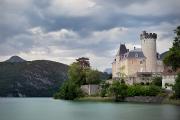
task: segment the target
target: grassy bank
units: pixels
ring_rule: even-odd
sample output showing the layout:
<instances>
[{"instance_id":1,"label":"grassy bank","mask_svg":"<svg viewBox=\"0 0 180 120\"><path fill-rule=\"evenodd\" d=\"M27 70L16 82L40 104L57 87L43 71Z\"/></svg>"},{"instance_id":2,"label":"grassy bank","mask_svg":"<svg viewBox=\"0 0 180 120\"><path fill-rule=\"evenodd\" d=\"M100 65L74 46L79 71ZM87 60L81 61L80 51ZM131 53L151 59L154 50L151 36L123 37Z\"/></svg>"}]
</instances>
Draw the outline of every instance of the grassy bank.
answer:
<instances>
[{"instance_id":1,"label":"grassy bank","mask_svg":"<svg viewBox=\"0 0 180 120\"><path fill-rule=\"evenodd\" d=\"M78 101L83 101L86 102L84 101L97 102L113 102L116 100L112 97L103 97L95 96L97 97L91 96L86 96L88 97L83 97L75 100ZM180 100L171 99L167 98L165 98L162 103L163 104L167 104L180 105ZM136 103L140 103L142 102L138 102ZM131 103L130 101L129 103ZM133 103L135 103L134 101ZM142 103L144 103L143 101Z\"/></svg>"},{"instance_id":2,"label":"grassy bank","mask_svg":"<svg viewBox=\"0 0 180 120\"><path fill-rule=\"evenodd\" d=\"M86 97L83 97L76 100L77 101L86 101L99 102L112 102L115 100L111 97L95 97L90 96Z\"/></svg>"}]
</instances>

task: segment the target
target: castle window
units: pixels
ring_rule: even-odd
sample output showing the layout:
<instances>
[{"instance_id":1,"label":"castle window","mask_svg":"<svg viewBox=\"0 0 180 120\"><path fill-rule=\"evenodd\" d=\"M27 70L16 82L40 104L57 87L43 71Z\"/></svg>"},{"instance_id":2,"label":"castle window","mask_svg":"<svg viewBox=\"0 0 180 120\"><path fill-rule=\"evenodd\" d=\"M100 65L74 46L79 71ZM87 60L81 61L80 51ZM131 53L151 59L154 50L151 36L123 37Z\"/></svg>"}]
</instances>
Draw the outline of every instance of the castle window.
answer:
<instances>
[{"instance_id":1,"label":"castle window","mask_svg":"<svg viewBox=\"0 0 180 120\"><path fill-rule=\"evenodd\" d=\"M138 58L138 54L136 52L135 57Z\"/></svg>"}]
</instances>

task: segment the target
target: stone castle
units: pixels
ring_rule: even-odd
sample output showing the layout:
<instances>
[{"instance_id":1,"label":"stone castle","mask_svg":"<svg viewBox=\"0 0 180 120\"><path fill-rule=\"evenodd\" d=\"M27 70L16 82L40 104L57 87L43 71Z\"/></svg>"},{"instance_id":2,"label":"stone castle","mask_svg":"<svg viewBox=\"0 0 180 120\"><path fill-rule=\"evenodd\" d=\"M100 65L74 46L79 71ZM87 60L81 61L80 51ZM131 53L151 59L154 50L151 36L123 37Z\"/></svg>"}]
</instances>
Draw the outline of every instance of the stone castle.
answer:
<instances>
[{"instance_id":1,"label":"stone castle","mask_svg":"<svg viewBox=\"0 0 180 120\"><path fill-rule=\"evenodd\" d=\"M162 60L160 56L157 52L156 47L157 34L155 33L148 33L145 31L144 30L140 36L141 46L141 48L135 48L134 46L134 50L130 50L126 48L125 44L120 44L120 47L116 55L112 64L112 78L114 79L118 79L122 77L124 78L126 83L131 84L143 82L144 83L150 82L152 76L157 75L162 73L164 68Z\"/></svg>"}]
</instances>

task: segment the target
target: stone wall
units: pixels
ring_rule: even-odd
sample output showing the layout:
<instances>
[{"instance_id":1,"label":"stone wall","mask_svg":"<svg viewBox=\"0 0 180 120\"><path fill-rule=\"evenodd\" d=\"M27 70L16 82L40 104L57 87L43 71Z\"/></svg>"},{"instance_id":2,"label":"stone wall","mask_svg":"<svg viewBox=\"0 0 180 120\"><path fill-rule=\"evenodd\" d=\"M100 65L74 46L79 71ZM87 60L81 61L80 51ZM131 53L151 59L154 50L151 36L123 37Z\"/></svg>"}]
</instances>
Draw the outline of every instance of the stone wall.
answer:
<instances>
[{"instance_id":1,"label":"stone wall","mask_svg":"<svg viewBox=\"0 0 180 120\"><path fill-rule=\"evenodd\" d=\"M156 96L135 96L133 97L126 97L125 100L127 102L133 102L146 103L162 103L162 102L164 99L164 97Z\"/></svg>"},{"instance_id":2,"label":"stone wall","mask_svg":"<svg viewBox=\"0 0 180 120\"><path fill-rule=\"evenodd\" d=\"M164 88L168 90L172 90L172 84L173 86L175 84L175 80L177 76L178 75L163 75L162 78L162 88ZM167 84L167 85L166 86L166 84Z\"/></svg>"},{"instance_id":3,"label":"stone wall","mask_svg":"<svg viewBox=\"0 0 180 120\"><path fill-rule=\"evenodd\" d=\"M90 85L82 85L81 88L82 91L89 95L94 95L98 94L100 90L100 86L98 85L92 84L88 84Z\"/></svg>"}]
</instances>

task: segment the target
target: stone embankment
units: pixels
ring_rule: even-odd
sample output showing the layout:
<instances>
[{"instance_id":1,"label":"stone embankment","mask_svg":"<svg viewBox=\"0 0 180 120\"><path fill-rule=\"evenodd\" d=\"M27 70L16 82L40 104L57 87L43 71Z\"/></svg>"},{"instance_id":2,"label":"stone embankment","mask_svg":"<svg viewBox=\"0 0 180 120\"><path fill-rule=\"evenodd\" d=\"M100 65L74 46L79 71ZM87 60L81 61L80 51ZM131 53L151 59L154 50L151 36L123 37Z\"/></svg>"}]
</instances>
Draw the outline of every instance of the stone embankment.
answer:
<instances>
[{"instance_id":1,"label":"stone embankment","mask_svg":"<svg viewBox=\"0 0 180 120\"><path fill-rule=\"evenodd\" d=\"M164 99L164 97L158 96L136 96L132 97L126 97L125 100L127 102L133 102L146 103L162 103Z\"/></svg>"}]
</instances>

